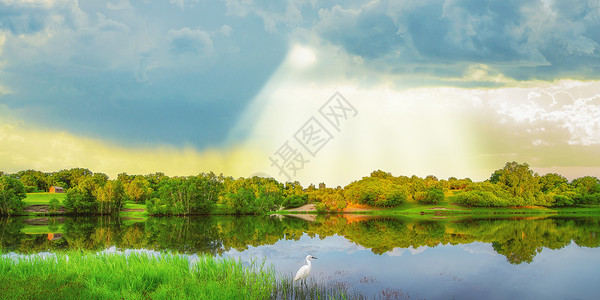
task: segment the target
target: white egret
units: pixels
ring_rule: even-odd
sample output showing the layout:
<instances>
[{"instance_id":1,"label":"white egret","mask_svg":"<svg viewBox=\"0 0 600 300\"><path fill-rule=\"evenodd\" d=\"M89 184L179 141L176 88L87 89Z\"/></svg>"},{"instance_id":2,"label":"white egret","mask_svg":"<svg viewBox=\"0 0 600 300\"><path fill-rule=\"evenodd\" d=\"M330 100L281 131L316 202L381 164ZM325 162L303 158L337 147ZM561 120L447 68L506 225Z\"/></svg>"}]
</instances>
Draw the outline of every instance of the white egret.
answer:
<instances>
[{"instance_id":1,"label":"white egret","mask_svg":"<svg viewBox=\"0 0 600 300\"><path fill-rule=\"evenodd\" d=\"M302 266L297 272L294 278L294 282L295 281L306 278L310 273L311 269L311 259L317 259L317 258L311 255L307 255L306 258L307 265Z\"/></svg>"}]
</instances>

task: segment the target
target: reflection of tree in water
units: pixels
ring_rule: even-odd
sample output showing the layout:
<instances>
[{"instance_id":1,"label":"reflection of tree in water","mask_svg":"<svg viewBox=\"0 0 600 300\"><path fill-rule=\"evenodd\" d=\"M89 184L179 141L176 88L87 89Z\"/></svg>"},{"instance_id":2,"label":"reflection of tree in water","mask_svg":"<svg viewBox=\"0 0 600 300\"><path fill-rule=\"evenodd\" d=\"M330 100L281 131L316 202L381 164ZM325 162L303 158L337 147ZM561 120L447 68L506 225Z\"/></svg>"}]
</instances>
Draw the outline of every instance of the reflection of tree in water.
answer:
<instances>
[{"instance_id":1,"label":"reflection of tree in water","mask_svg":"<svg viewBox=\"0 0 600 300\"><path fill-rule=\"evenodd\" d=\"M599 220L594 218L568 218L555 217L542 219L497 220L493 219L458 223L454 225L461 231L471 234L478 241L491 242L495 251L507 257L507 261L513 264L528 263L532 262L534 258L545 247L551 249L559 249L569 245L573 240L578 246L593 247L600 247L600 241L597 235L600 230Z\"/></svg>"},{"instance_id":2,"label":"reflection of tree in water","mask_svg":"<svg viewBox=\"0 0 600 300\"><path fill-rule=\"evenodd\" d=\"M0 248L4 251L17 251L21 240L25 238L25 235L22 231L23 225L22 218L0 218Z\"/></svg>"},{"instance_id":3,"label":"reflection of tree in water","mask_svg":"<svg viewBox=\"0 0 600 300\"><path fill-rule=\"evenodd\" d=\"M434 247L440 244L464 244L476 241L491 243L496 251L505 256L510 263L531 262L543 248L559 249L573 242L580 246L599 247L600 220L595 218L571 218L555 217L539 219L471 219L464 221L413 220L397 217L345 217L336 215L332 216L319 216L314 223L297 218L289 218L246 216L214 216L150 218L143 222L124 224L122 219L106 217L87 217L67 218L62 226L63 238L50 241L43 235L29 235L22 233L23 223L20 219L0 219L1 241L2 251L33 252L67 249L101 250L113 246L123 249L139 248L190 253L203 253L218 255L230 249L242 251L250 246L271 245L282 239L297 240L305 234L322 239L329 236L340 235L357 244L370 249L373 253L380 254L399 248L426 246Z\"/></svg>"}]
</instances>

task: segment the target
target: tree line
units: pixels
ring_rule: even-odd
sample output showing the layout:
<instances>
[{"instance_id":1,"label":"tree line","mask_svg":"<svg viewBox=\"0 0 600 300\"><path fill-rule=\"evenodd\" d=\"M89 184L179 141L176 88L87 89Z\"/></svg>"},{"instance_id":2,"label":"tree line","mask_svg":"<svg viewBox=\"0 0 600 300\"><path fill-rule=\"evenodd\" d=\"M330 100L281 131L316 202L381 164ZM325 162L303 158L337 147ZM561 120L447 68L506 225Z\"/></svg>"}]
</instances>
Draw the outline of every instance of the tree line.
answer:
<instances>
[{"instance_id":1,"label":"tree line","mask_svg":"<svg viewBox=\"0 0 600 300\"><path fill-rule=\"evenodd\" d=\"M488 180L474 183L470 178L458 179L452 176L446 180L431 175L424 178L416 176L394 176L390 173L378 170L344 187L329 188L323 183L303 187L298 181L281 183L272 178L255 177L235 179L231 176L217 175L212 172L191 176L170 177L160 172L144 175L129 175L121 172L114 181L102 173L94 173L88 169L76 168L49 173L33 170L20 171L13 174L0 173L0 215L10 215L19 212L23 205L23 200L29 192L47 192L50 186L61 186L67 191L66 200L62 203L68 212L76 214L111 214L120 212L126 200L143 204L150 215L229 214L259 214L283 208L292 208L313 202L319 211L339 211L352 204L357 204L378 207L395 207L409 201L425 204L437 204L451 197L452 201L465 206L486 207L529 206L562 207L600 204L600 180L592 176L586 176L570 181L555 172L540 176L532 171L526 163L508 162L504 167L493 172Z\"/></svg>"}]
</instances>

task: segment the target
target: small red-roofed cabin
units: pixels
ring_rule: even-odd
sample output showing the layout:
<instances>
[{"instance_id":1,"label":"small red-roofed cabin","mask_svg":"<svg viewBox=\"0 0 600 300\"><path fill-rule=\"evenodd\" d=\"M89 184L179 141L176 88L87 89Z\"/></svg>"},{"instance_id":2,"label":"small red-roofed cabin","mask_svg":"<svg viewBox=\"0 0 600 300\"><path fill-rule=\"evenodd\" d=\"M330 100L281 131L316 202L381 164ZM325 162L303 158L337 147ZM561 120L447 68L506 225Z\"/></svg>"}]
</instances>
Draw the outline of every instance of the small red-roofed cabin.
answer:
<instances>
[{"instance_id":1,"label":"small red-roofed cabin","mask_svg":"<svg viewBox=\"0 0 600 300\"><path fill-rule=\"evenodd\" d=\"M51 186L49 189L49 193L64 193L64 189L62 187L56 186Z\"/></svg>"}]
</instances>

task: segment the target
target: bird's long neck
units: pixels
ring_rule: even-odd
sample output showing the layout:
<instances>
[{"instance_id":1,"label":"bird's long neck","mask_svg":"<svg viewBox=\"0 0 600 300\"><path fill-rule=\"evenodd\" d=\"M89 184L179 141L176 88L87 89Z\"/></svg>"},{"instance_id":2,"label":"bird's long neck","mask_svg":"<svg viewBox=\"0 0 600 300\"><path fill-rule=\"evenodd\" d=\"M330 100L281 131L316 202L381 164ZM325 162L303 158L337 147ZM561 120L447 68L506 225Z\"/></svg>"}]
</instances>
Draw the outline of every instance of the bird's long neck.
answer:
<instances>
[{"instance_id":1,"label":"bird's long neck","mask_svg":"<svg viewBox=\"0 0 600 300\"><path fill-rule=\"evenodd\" d=\"M311 268L311 262L309 258L306 258L306 261L309 268Z\"/></svg>"}]
</instances>

